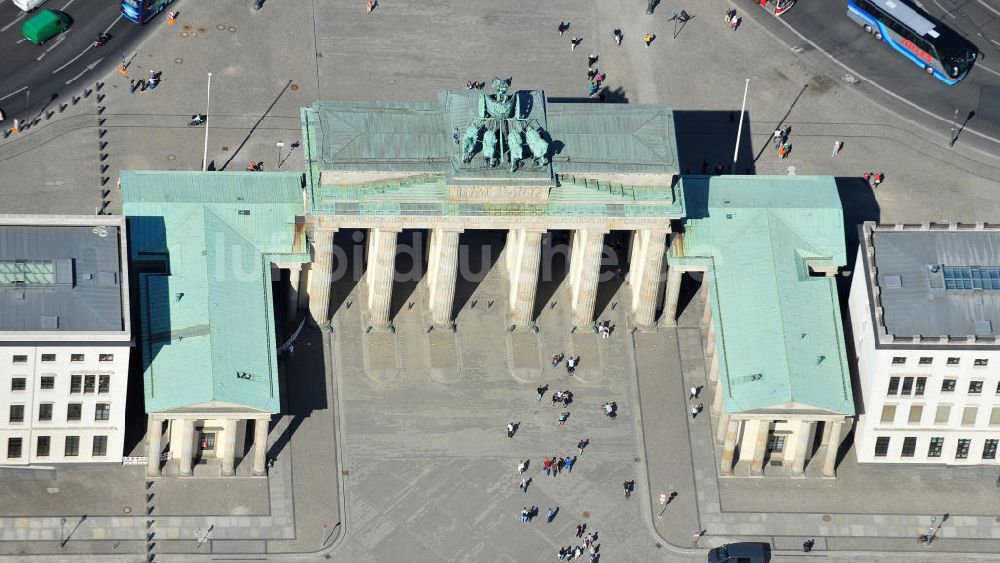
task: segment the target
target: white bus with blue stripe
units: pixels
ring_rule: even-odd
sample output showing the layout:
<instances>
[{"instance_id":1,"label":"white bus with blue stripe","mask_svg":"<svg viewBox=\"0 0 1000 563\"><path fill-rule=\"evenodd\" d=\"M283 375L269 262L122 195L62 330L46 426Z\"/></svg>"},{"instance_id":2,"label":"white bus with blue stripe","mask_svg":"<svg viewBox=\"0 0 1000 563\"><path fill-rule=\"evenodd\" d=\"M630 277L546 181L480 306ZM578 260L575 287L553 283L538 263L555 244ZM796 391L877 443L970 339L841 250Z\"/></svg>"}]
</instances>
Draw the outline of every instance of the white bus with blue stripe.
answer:
<instances>
[{"instance_id":1,"label":"white bus with blue stripe","mask_svg":"<svg viewBox=\"0 0 1000 563\"><path fill-rule=\"evenodd\" d=\"M948 84L955 84L964 78L975 63L979 53L974 45L954 31L942 25L907 0L848 0L848 16L860 25L876 39L883 40L929 74Z\"/></svg>"}]
</instances>

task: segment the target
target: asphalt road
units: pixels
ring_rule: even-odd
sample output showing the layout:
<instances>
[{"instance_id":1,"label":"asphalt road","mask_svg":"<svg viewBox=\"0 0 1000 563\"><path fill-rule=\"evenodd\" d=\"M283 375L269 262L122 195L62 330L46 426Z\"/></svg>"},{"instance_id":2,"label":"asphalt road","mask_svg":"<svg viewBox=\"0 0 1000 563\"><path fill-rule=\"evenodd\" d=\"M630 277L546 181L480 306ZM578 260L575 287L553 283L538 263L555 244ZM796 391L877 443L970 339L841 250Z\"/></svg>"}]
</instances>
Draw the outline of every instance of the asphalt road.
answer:
<instances>
[{"instance_id":1,"label":"asphalt road","mask_svg":"<svg viewBox=\"0 0 1000 563\"><path fill-rule=\"evenodd\" d=\"M794 7L782 16L783 20L803 36L865 78L874 82L891 93L938 117L952 120L957 108L960 125L972 111L976 114L967 122L966 131L973 130L1000 142L1000 0L944 0L916 1L924 10L964 36L978 47L982 55L968 76L958 84L950 86L932 77L883 42L877 41L846 16L847 0L799 0Z\"/></svg>"},{"instance_id":2,"label":"asphalt road","mask_svg":"<svg viewBox=\"0 0 1000 563\"><path fill-rule=\"evenodd\" d=\"M69 92L76 92L89 76L98 76L108 67L120 65L123 52L130 53L130 48L137 40L144 29L123 17L117 0L50 0L40 7L65 12L74 22L67 31L40 46L33 45L22 36L21 25L36 12L27 14L12 4L10 0L0 0L0 106L6 114L7 120L3 125L9 127L15 117L25 119L42 111L45 107L61 103L70 96ZM113 36L104 46L96 47L92 44L97 36L106 30Z\"/></svg>"}]
</instances>

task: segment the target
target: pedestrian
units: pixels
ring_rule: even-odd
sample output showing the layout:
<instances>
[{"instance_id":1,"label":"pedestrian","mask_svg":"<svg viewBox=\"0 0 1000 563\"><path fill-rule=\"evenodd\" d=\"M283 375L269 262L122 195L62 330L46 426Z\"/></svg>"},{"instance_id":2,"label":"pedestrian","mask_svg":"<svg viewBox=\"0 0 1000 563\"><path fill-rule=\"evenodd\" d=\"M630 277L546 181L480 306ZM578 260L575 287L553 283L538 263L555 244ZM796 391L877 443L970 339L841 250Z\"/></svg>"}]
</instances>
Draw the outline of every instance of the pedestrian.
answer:
<instances>
[{"instance_id":1,"label":"pedestrian","mask_svg":"<svg viewBox=\"0 0 1000 563\"><path fill-rule=\"evenodd\" d=\"M547 385L543 385L545 386L540 386L536 388L537 398L537 402L540 402L544 395L547 390Z\"/></svg>"},{"instance_id":2,"label":"pedestrian","mask_svg":"<svg viewBox=\"0 0 1000 563\"><path fill-rule=\"evenodd\" d=\"M519 486L520 490L521 488L526 494L528 485L528 480L524 478L522 478Z\"/></svg>"},{"instance_id":3,"label":"pedestrian","mask_svg":"<svg viewBox=\"0 0 1000 563\"><path fill-rule=\"evenodd\" d=\"M557 474L557 460L555 456L554 456L548 461L550 461L551 471L552 476L555 477Z\"/></svg>"},{"instance_id":4,"label":"pedestrian","mask_svg":"<svg viewBox=\"0 0 1000 563\"><path fill-rule=\"evenodd\" d=\"M562 401L562 393L561 391L557 391L553 393L553 394L551 402L552 406L554 406L558 403Z\"/></svg>"},{"instance_id":5,"label":"pedestrian","mask_svg":"<svg viewBox=\"0 0 1000 563\"><path fill-rule=\"evenodd\" d=\"M700 412L702 412L703 408L703 404L699 403L698 404L692 405L691 410L692 415L692 419L695 419Z\"/></svg>"},{"instance_id":6,"label":"pedestrian","mask_svg":"<svg viewBox=\"0 0 1000 563\"><path fill-rule=\"evenodd\" d=\"M578 455L582 455L584 449L589 443L589 439L583 439L578 442L577 446L578 450Z\"/></svg>"},{"instance_id":7,"label":"pedestrian","mask_svg":"<svg viewBox=\"0 0 1000 563\"><path fill-rule=\"evenodd\" d=\"M736 14L736 10L734 9L727 9L725 13L725 15L724 19L725 23L729 24Z\"/></svg>"},{"instance_id":8,"label":"pedestrian","mask_svg":"<svg viewBox=\"0 0 1000 563\"><path fill-rule=\"evenodd\" d=\"M788 156L791 150L791 145L785 142L778 150L778 158L783 160Z\"/></svg>"},{"instance_id":9,"label":"pedestrian","mask_svg":"<svg viewBox=\"0 0 1000 563\"><path fill-rule=\"evenodd\" d=\"M136 82L133 78L131 81L130 79L130 93L134 95L135 91L137 87Z\"/></svg>"},{"instance_id":10,"label":"pedestrian","mask_svg":"<svg viewBox=\"0 0 1000 563\"><path fill-rule=\"evenodd\" d=\"M735 16L730 20L730 25L734 32L735 31L736 31L741 23L741 17L733 15Z\"/></svg>"},{"instance_id":11,"label":"pedestrian","mask_svg":"<svg viewBox=\"0 0 1000 563\"><path fill-rule=\"evenodd\" d=\"M582 554L583 550L580 546L576 546L574 550L574 559L578 559Z\"/></svg>"},{"instance_id":12,"label":"pedestrian","mask_svg":"<svg viewBox=\"0 0 1000 563\"><path fill-rule=\"evenodd\" d=\"M551 359L551 363L553 368L557 367L563 356L562 353L554 353Z\"/></svg>"},{"instance_id":13,"label":"pedestrian","mask_svg":"<svg viewBox=\"0 0 1000 563\"><path fill-rule=\"evenodd\" d=\"M698 397L699 392L697 387L695 386L691 386L693 387L690 387L688 400L690 401L691 400Z\"/></svg>"},{"instance_id":14,"label":"pedestrian","mask_svg":"<svg viewBox=\"0 0 1000 563\"><path fill-rule=\"evenodd\" d=\"M137 88L140 92L140 93L145 92L146 88L146 83L144 79L139 79L136 84Z\"/></svg>"},{"instance_id":15,"label":"pedestrian","mask_svg":"<svg viewBox=\"0 0 1000 563\"><path fill-rule=\"evenodd\" d=\"M524 459L521 459L517 467L517 472L518 470L519 475L523 475L527 467L527 466Z\"/></svg>"},{"instance_id":16,"label":"pedestrian","mask_svg":"<svg viewBox=\"0 0 1000 563\"><path fill-rule=\"evenodd\" d=\"M558 473L559 471L560 474L564 467L566 462L565 458L560 457L557 463Z\"/></svg>"},{"instance_id":17,"label":"pedestrian","mask_svg":"<svg viewBox=\"0 0 1000 563\"><path fill-rule=\"evenodd\" d=\"M567 22L563 22L561 21L558 27L558 29L560 36L563 36L564 32L569 28L569 23Z\"/></svg>"},{"instance_id":18,"label":"pedestrian","mask_svg":"<svg viewBox=\"0 0 1000 563\"><path fill-rule=\"evenodd\" d=\"M626 499L629 499L632 492L633 486L633 482L627 481L623 483L623 487L624 493Z\"/></svg>"},{"instance_id":19,"label":"pedestrian","mask_svg":"<svg viewBox=\"0 0 1000 563\"><path fill-rule=\"evenodd\" d=\"M865 180L866 184L871 184L871 180L872 174L871 172L867 172L863 174L863 179Z\"/></svg>"},{"instance_id":20,"label":"pedestrian","mask_svg":"<svg viewBox=\"0 0 1000 563\"><path fill-rule=\"evenodd\" d=\"M509 438L513 438L515 433L515 426L513 422L509 422L507 426L507 437Z\"/></svg>"},{"instance_id":21,"label":"pedestrian","mask_svg":"<svg viewBox=\"0 0 1000 563\"><path fill-rule=\"evenodd\" d=\"M527 508L528 507L524 507L521 512L520 515L520 519L521 523L527 523L529 519L529 512Z\"/></svg>"},{"instance_id":22,"label":"pedestrian","mask_svg":"<svg viewBox=\"0 0 1000 563\"><path fill-rule=\"evenodd\" d=\"M813 548L815 543L815 539L809 539L803 543L803 552L807 553L811 552Z\"/></svg>"},{"instance_id":23,"label":"pedestrian","mask_svg":"<svg viewBox=\"0 0 1000 563\"><path fill-rule=\"evenodd\" d=\"M566 421L570 415L570 411L563 411L565 412L561 412L558 418L558 425L560 426L564 426Z\"/></svg>"},{"instance_id":24,"label":"pedestrian","mask_svg":"<svg viewBox=\"0 0 1000 563\"><path fill-rule=\"evenodd\" d=\"M578 524L576 527L576 537L579 538L581 537L583 533L583 529L584 529L582 524Z\"/></svg>"},{"instance_id":25,"label":"pedestrian","mask_svg":"<svg viewBox=\"0 0 1000 563\"><path fill-rule=\"evenodd\" d=\"M565 560L567 554L566 553L566 548L562 547L559 551L558 553L560 561L561 560Z\"/></svg>"},{"instance_id":26,"label":"pedestrian","mask_svg":"<svg viewBox=\"0 0 1000 563\"><path fill-rule=\"evenodd\" d=\"M568 406L572 401L572 393L568 390L563 392L563 403L564 407L568 407Z\"/></svg>"},{"instance_id":27,"label":"pedestrian","mask_svg":"<svg viewBox=\"0 0 1000 563\"><path fill-rule=\"evenodd\" d=\"M655 35L647 33L643 36L643 40L645 44L645 47L649 47L652 42L655 38Z\"/></svg>"},{"instance_id":28,"label":"pedestrian","mask_svg":"<svg viewBox=\"0 0 1000 563\"><path fill-rule=\"evenodd\" d=\"M595 54L591 53L593 54L588 55L588 67L590 67L597 61L599 57Z\"/></svg>"},{"instance_id":29,"label":"pedestrian","mask_svg":"<svg viewBox=\"0 0 1000 563\"><path fill-rule=\"evenodd\" d=\"M547 523L551 523L553 520L555 516L556 512L553 508L550 507L547 512L546 520L547 518Z\"/></svg>"},{"instance_id":30,"label":"pedestrian","mask_svg":"<svg viewBox=\"0 0 1000 563\"><path fill-rule=\"evenodd\" d=\"M783 128L782 133L782 142L785 143L790 138L791 126L787 125Z\"/></svg>"},{"instance_id":31,"label":"pedestrian","mask_svg":"<svg viewBox=\"0 0 1000 563\"><path fill-rule=\"evenodd\" d=\"M571 39L571 49L573 52L582 41L581 37L576 36Z\"/></svg>"},{"instance_id":32,"label":"pedestrian","mask_svg":"<svg viewBox=\"0 0 1000 563\"><path fill-rule=\"evenodd\" d=\"M836 157L839 153L843 146L843 142L841 141L835 141L832 152L831 156Z\"/></svg>"},{"instance_id":33,"label":"pedestrian","mask_svg":"<svg viewBox=\"0 0 1000 563\"><path fill-rule=\"evenodd\" d=\"M882 182L883 182L884 178L883 172L879 172L874 175L873 180L873 184L876 189Z\"/></svg>"},{"instance_id":34,"label":"pedestrian","mask_svg":"<svg viewBox=\"0 0 1000 563\"><path fill-rule=\"evenodd\" d=\"M600 86L602 82L606 79L606 73L600 73L600 72L595 75L595 82ZM610 335L610 326L608 326L608 335ZM618 271L620 272L620 267Z\"/></svg>"},{"instance_id":35,"label":"pedestrian","mask_svg":"<svg viewBox=\"0 0 1000 563\"><path fill-rule=\"evenodd\" d=\"M371 14L377 5L377 0L367 0L366 5L366 9L367 13Z\"/></svg>"},{"instance_id":36,"label":"pedestrian","mask_svg":"<svg viewBox=\"0 0 1000 563\"><path fill-rule=\"evenodd\" d=\"M543 462L543 468L546 475L549 475L551 469L552 463L547 457Z\"/></svg>"},{"instance_id":37,"label":"pedestrian","mask_svg":"<svg viewBox=\"0 0 1000 563\"><path fill-rule=\"evenodd\" d=\"M617 45L620 46L622 41L623 37L622 31L618 28L614 28L616 29L613 29L613 36L615 40Z\"/></svg>"},{"instance_id":38,"label":"pedestrian","mask_svg":"<svg viewBox=\"0 0 1000 563\"><path fill-rule=\"evenodd\" d=\"M775 148L779 147L784 137L784 133L780 127L775 129L773 136L773 143Z\"/></svg>"},{"instance_id":39,"label":"pedestrian","mask_svg":"<svg viewBox=\"0 0 1000 563\"><path fill-rule=\"evenodd\" d=\"M572 473L572 468L575 460L572 458L566 457L564 466L568 473Z\"/></svg>"}]
</instances>

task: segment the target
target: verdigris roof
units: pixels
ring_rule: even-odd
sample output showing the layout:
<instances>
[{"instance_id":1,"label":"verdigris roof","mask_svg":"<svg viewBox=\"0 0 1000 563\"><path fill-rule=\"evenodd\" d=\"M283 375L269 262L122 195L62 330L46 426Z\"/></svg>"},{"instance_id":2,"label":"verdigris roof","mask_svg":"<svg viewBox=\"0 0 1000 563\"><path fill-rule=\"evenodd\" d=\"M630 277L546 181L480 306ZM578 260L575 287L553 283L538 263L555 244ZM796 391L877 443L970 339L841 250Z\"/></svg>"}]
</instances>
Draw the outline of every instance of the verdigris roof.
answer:
<instances>
[{"instance_id":1,"label":"verdigris roof","mask_svg":"<svg viewBox=\"0 0 1000 563\"><path fill-rule=\"evenodd\" d=\"M306 262L309 258L299 220L304 212L301 174L252 172L121 172L123 206L133 237L130 251L134 263L140 263L140 309L142 324L145 406L147 412L161 412L209 403L241 407L274 413L280 409L270 269L271 262Z\"/></svg>"},{"instance_id":2,"label":"verdigris roof","mask_svg":"<svg viewBox=\"0 0 1000 563\"><path fill-rule=\"evenodd\" d=\"M993 228L947 230L947 224L944 229L912 229L876 228L871 233L870 245L874 250L873 260L883 313L882 320L888 333L901 338L918 336L993 337L1000 333L1000 230Z\"/></svg>"},{"instance_id":3,"label":"verdigris roof","mask_svg":"<svg viewBox=\"0 0 1000 563\"><path fill-rule=\"evenodd\" d=\"M47 332L56 333L79 332L119 332L127 339L127 311L123 312L123 302L127 302L127 261L123 255L125 234L124 221L120 218L112 221L78 216L52 217L18 216L0 216L0 333Z\"/></svg>"},{"instance_id":4,"label":"verdigris roof","mask_svg":"<svg viewBox=\"0 0 1000 563\"><path fill-rule=\"evenodd\" d=\"M854 409L835 277L810 276L810 267L829 270L846 262L842 209L834 180L829 177L783 176L767 177L737 176L687 177L682 180L687 210L682 244L673 244L669 263L706 265L717 346L724 411L730 413L789 406L853 415Z\"/></svg>"}]
</instances>

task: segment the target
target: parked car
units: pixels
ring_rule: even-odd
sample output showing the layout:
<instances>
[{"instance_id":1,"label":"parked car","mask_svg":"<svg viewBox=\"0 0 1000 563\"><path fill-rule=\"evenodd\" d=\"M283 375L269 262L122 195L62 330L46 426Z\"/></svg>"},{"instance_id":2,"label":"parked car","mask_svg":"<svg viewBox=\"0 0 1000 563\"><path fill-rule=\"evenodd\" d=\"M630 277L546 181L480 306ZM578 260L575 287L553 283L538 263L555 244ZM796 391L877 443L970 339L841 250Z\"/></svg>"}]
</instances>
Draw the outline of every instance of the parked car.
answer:
<instances>
[{"instance_id":1,"label":"parked car","mask_svg":"<svg viewBox=\"0 0 1000 563\"><path fill-rule=\"evenodd\" d=\"M771 556L771 547L768 543L748 542L742 542L740 543L727 544L714 548L708 552L708 563L769 563Z\"/></svg>"},{"instance_id":2,"label":"parked car","mask_svg":"<svg viewBox=\"0 0 1000 563\"><path fill-rule=\"evenodd\" d=\"M27 12L33 10L45 2L47 0L12 0L12 3L17 7Z\"/></svg>"},{"instance_id":3,"label":"parked car","mask_svg":"<svg viewBox=\"0 0 1000 563\"><path fill-rule=\"evenodd\" d=\"M69 28L72 22L67 14L47 9L41 11L36 15L27 20L22 26L22 33L24 38L36 45L41 45L48 40Z\"/></svg>"}]
</instances>

